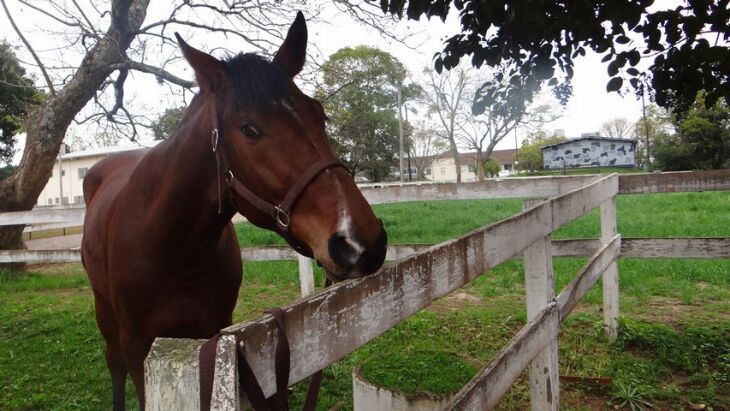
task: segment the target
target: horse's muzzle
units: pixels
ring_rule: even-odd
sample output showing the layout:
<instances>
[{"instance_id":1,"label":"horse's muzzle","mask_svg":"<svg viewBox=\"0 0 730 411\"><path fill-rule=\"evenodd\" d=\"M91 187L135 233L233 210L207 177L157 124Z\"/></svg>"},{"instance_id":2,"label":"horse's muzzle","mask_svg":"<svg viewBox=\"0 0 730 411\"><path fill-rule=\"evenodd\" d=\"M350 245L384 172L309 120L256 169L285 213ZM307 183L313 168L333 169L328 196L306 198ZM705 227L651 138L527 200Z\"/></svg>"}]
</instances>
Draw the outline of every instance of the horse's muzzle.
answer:
<instances>
[{"instance_id":1,"label":"horse's muzzle","mask_svg":"<svg viewBox=\"0 0 730 411\"><path fill-rule=\"evenodd\" d=\"M387 233L381 226L379 231L374 240L368 243L354 236L346 236L340 233L336 233L331 236L328 242L328 251L333 262L338 266L339 270L335 275L340 279L356 278L365 276L376 272L383 264L387 250Z\"/></svg>"}]
</instances>

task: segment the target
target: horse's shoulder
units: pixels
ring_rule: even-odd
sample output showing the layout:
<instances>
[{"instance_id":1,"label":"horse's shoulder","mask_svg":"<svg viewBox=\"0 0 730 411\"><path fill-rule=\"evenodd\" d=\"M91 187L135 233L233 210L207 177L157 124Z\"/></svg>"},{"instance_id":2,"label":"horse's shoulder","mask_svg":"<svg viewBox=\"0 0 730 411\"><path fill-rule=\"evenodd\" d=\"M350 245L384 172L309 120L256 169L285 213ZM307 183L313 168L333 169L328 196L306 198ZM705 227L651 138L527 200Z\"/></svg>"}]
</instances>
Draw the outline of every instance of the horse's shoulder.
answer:
<instances>
[{"instance_id":1,"label":"horse's shoulder","mask_svg":"<svg viewBox=\"0 0 730 411\"><path fill-rule=\"evenodd\" d=\"M101 187L114 181L117 183L126 182L134 169L142 158L146 155L149 149L140 149L123 152L111 155L101 160L92 166L83 180L83 189L87 208Z\"/></svg>"}]
</instances>

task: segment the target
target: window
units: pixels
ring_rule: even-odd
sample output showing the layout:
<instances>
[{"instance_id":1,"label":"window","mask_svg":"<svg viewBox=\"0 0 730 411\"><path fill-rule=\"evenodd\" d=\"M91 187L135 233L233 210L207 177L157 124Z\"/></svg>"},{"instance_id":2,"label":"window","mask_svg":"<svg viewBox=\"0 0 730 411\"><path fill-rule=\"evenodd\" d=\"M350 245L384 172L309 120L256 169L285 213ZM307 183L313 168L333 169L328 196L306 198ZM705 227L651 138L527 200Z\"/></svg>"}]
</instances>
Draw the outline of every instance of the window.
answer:
<instances>
[{"instance_id":1,"label":"window","mask_svg":"<svg viewBox=\"0 0 730 411\"><path fill-rule=\"evenodd\" d=\"M48 205L52 205L53 204L53 200L50 198L47 200L48 204Z\"/></svg>"},{"instance_id":2,"label":"window","mask_svg":"<svg viewBox=\"0 0 730 411\"><path fill-rule=\"evenodd\" d=\"M468 165L468 172L473 173L475 172L475 168L474 165Z\"/></svg>"},{"instance_id":3,"label":"window","mask_svg":"<svg viewBox=\"0 0 730 411\"><path fill-rule=\"evenodd\" d=\"M77 195L79 196L74 196L74 204L78 204L83 203L84 199L85 198L81 195Z\"/></svg>"},{"instance_id":4,"label":"window","mask_svg":"<svg viewBox=\"0 0 730 411\"><path fill-rule=\"evenodd\" d=\"M427 168L424 170L424 174L427 175L431 175L431 168Z\"/></svg>"},{"instance_id":5,"label":"window","mask_svg":"<svg viewBox=\"0 0 730 411\"><path fill-rule=\"evenodd\" d=\"M61 170L61 177L65 176L65 170Z\"/></svg>"},{"instance_id":6,"label":"window","mask_svg":"<svg viewBox=\"0 0 730 411\"><path fill-rule=\"evenodd\" d=\"M88 167L83 167L85 168L80 168L77 170L78 174L78 178L79 180L83 179L86 175L88 171Z\"/></svg>"},{"instance_id":7,"label":"window","mask_svg":"<svg viewBox=\"0 0 730 411\"><path fill-rule=\"evenodd\" d=\"M57 196L55 199L55 204L59 204L59 199Z\"/></svg>"},{"instance_id":8,"label":"window","mask_svg":"<svg viewBox=\"0 0 730 411\"><path fill-rule=\"evenodd\" d=\"M446 171L445 167L441 167L440 171L442 175L445 175Z\"/></svg>"}]
</instances>

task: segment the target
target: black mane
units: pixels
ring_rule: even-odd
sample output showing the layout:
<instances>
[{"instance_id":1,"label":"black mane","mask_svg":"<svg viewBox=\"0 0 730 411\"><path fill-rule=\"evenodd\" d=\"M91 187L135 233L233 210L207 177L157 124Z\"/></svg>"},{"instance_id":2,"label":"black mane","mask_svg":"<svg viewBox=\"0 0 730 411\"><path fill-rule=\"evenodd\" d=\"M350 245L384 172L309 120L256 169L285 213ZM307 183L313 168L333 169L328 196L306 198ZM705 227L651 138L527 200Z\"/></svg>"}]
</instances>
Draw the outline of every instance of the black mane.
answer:
<instances>
[{"instance_id":1,"label":"black mane","mask_svg":"<svg viewBox=\"0 0 730 411\"><path fill-rule=\"evenodd\" d=\"M278 65L269 61L260 55L249 53L241 53L225 61L227 71L233 87L236 103L240 107L255 105L266 105L282 101L289 96L288 85L289 79Z\"/></svg>"}]
</instances>

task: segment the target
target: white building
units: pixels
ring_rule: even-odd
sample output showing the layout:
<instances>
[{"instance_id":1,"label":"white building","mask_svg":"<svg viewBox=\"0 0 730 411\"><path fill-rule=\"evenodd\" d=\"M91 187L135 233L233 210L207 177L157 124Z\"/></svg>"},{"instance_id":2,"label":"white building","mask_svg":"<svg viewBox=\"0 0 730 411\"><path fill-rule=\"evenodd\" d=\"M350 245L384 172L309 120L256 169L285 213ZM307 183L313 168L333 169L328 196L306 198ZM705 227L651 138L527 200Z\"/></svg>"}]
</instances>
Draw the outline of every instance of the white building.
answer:
<instances>
[{"instance_id":1,"label":"white building","mask_svg":"<svg viewBox=\"0 0 730 411\"><path fill-rule=\"evenodd\" d=\"M64 145L62 145L61 152L57 158L52 175L37 200L37 206L74 205L84 204L83 191L83 179L88 171L95 163L112 154L142 148L138 146L106 147L73 152L67 152Z\"/></svg>"},{"instance_id":2,"label":"white building","mask_svg":"<svg viewBox=\"0 0 730 411\"><path fill-rule=\"evenodd\" d=\"M439 182L453 182L457 180L456 168L452 152L448 151L436 156L434 156L429 167L425 167L424 174L426 179ZM476 153L472 152L458 154L461 165L461 176L463 182L471 182L477 180L476 167L477 162ZM500 163L501 170L513 171L514 159L516 150L494 150L489 157Z\"/></svg>"}]
</instances>

